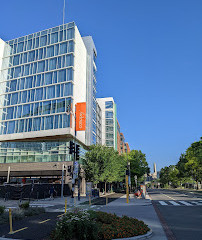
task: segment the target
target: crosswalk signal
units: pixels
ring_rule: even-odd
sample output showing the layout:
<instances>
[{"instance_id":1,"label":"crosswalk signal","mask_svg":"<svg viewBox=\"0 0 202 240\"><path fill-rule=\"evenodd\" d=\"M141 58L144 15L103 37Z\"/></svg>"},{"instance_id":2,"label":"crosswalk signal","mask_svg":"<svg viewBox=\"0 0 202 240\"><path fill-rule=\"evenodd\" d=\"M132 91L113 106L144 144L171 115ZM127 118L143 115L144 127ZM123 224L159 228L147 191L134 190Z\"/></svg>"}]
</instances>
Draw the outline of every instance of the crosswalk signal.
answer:
<instances>
[{"instance_id":1,"label":"crosswalk signal","mask_svg":"<svg viewBox=\"0 0 202 240\"><path fill-rule=\"evenodd\" d=\"M75 150L75 144L71 141L70 141L69 154L73 154Z\"/></svg>"},{"instance_id":2,"label":"crosswalk signal","mask_svg":"<svg viewBox=\"0 0 202 240\"><path fill-rule=\"evenodd\" d=\"M76 160L79 160L80 150L80 145L76 144Z\"/></svg>"}]
</instances>

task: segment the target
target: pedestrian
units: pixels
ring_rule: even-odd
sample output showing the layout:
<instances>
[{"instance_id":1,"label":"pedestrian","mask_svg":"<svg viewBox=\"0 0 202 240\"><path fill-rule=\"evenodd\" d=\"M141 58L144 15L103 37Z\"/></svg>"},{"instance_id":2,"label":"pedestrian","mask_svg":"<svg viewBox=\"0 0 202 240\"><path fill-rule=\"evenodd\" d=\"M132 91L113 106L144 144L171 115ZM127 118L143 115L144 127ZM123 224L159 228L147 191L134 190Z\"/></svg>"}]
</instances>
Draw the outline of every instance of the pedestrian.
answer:
<instances>
[{"instance_id":1,"label":"pedestrian","mask_svg":"<svg viewBox=\"0 0 202 240\"><path fill-rule=\"evenodd\" d=\"M50 195L50 199L53 199L54 201L54 193L55 191L54 186L51 186L49 191Z\"/></svg>"}]
</instances>

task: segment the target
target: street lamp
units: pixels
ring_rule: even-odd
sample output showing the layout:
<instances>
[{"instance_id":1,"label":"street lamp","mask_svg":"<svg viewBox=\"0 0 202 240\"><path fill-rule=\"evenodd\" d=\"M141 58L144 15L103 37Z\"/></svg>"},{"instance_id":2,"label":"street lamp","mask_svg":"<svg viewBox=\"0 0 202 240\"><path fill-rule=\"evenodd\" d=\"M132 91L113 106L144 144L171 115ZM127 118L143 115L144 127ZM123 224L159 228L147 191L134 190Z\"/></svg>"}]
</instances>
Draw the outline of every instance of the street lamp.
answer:
<instances>
[{"instance_id":1,"label":"street lamp","mask_svg":"<svg viewBox=\"0 0 202 240\"><path fill-rule=\"evenodd\" d=\"M72 114L75 120L75 126L74 141L74 151L73 155L74 153L73 162L73 171L74 173L75 165L76 155L78 155L77 152L79 152L79 148L77 144L76 146L76 132L77 134L76 129L76 105L75 108L75 115L72 109L70 103L67 107L67 111L66 113L67 115ZM78 177L78 201L80 201L80 180ZM72 187L74 190L72 193L73 193L72 195L74 198L74 196L75 186L74 188L75 182L75 180L72 176Z\"/></svg>"}]
</instances>

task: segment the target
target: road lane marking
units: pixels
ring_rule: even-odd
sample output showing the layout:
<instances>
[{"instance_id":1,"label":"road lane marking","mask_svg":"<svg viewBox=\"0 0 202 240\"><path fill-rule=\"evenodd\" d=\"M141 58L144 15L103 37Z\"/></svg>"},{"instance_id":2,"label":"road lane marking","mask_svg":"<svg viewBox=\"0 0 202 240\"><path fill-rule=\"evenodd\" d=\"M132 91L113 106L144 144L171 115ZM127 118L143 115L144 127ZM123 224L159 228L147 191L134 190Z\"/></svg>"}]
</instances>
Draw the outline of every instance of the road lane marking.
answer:
<instances>
[{"instance_id":1,"label":"road lane marking","mask_svg":"<svg viewBox=\"0 0 202 240\"><path fill-rule=\"evenodd\" d=\"M11 235L16 233L27 229L29 227L26 227L19 229L8 234L12 234Z\"/></svg>"},{"instance_id":2,"label":"road lane marking","mask_svg":"<svg viewBox=\"0 0 202 240\"><path fill-rule=\"evenodd\" d=\"M162 194L169 198L173 200L175 200L175 199L165 194Z\"/></svg>"},{"instance_id":3,"label":"road lane marking","mask_svg":"<svg viewBox=\"0 0 202 240\"><path fill-rule=\"evenodd\" d=\"M178 201L181 203L187 206L193 206L193 205L187 202L183 201Z\"/></svg>"},{"instance_id":4,"label":"road lane marking","mask_svg":"<svg viewBox=\"0 0 202 240\"><path fill-rule=\"evenodd\" d=\"M181 205L176 202L174 201L169 201L170 203L176 206L180 206Z\"/></svg>"},{"instance_id":5,"label":"road lane marking","mask_svg":"<svg viewBox=\"0 0 202 240\"><path fill-rule=\"evenodd\" d=\"M40 224L50 221L52 219L47 219L45 220L38 223Z\"/></svg>"},{"instance_id":6,"label":"road lane marking","mask_svg":"<svg viewBox=\"0 0 202 240\"><path fill-rule=\"evenodd\" d=\"M60 217L66 214L64 213L63 214L56 216L58 217Z\"/></svg>"},{"instance_id":7,"label":"road lane marking","mask_svg":"<svg viewBox=\"0 0 202 240\"><path fill-rule=\"evenodd\" d=\"M163 205L169 205L167 203L163 201L159 201L160 204Z\"/></svg>"}]
</instances>

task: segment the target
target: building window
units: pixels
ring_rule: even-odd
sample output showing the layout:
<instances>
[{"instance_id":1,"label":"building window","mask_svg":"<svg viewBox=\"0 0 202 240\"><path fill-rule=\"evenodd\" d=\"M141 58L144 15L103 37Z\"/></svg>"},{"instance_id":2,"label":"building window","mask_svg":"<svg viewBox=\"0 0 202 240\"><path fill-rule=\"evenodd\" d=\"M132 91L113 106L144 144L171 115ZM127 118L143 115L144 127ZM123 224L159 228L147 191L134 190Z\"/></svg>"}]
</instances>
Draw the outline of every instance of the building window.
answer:
<instances>
[{"instance_id":1,"label":"building window","mask_svg":"<svg viewBox=\"0 0 202 240\"><path fill-rule=\"evenodd\" d=\"M113 108L113 102L111 101L106 101L105 104L105 108L108 109Z\"/></svg>"},{"instance_id":2,"label":"building window","mask_svg":"<svg viewBox=\"0 0 202 240\"><path fill-rule=\"evenodd\" d=\"M107 111L105 112L106 118L113 118L113 111Z\"/></svg>"}]
</instances>

